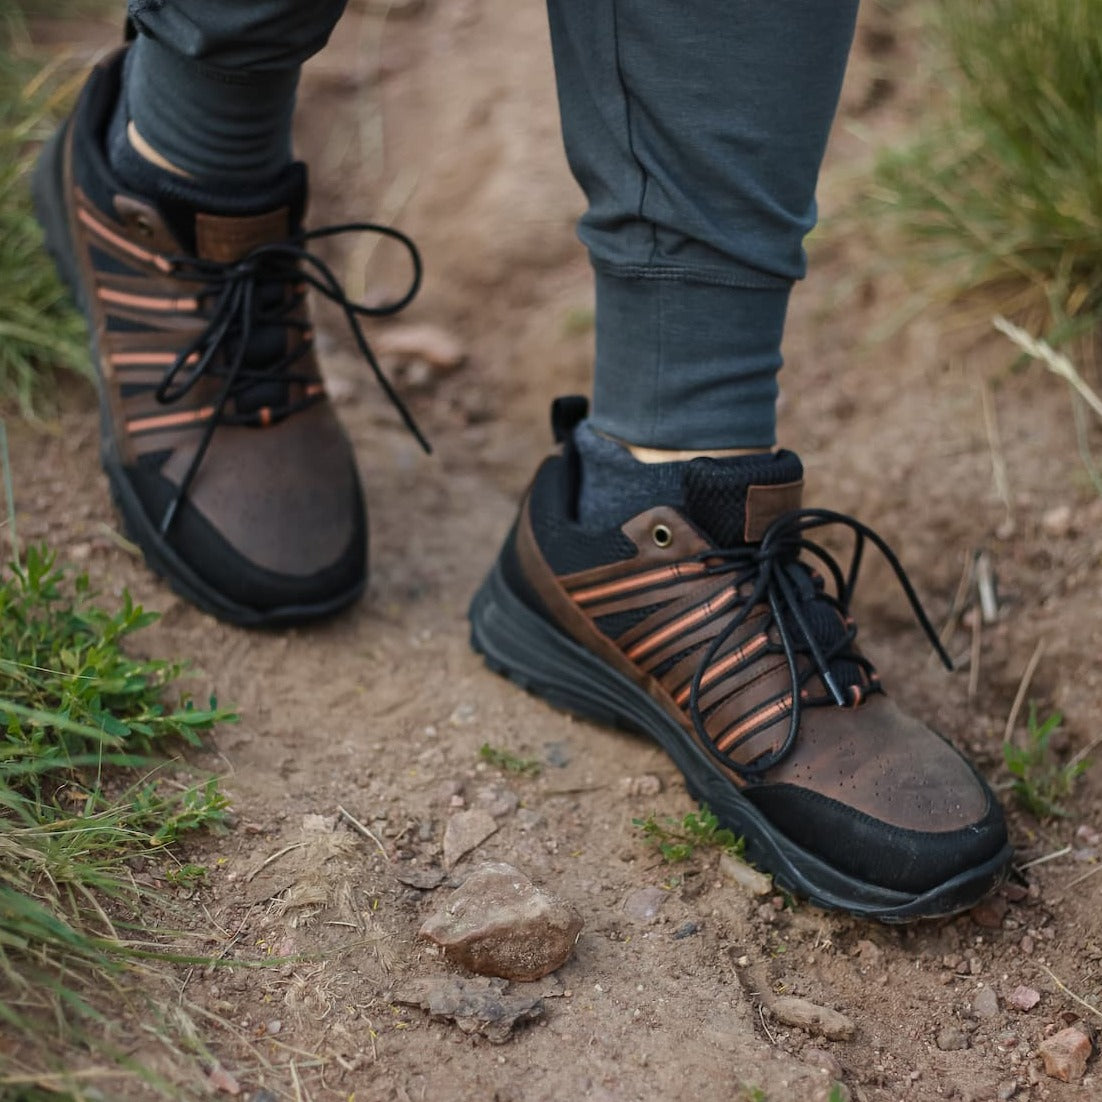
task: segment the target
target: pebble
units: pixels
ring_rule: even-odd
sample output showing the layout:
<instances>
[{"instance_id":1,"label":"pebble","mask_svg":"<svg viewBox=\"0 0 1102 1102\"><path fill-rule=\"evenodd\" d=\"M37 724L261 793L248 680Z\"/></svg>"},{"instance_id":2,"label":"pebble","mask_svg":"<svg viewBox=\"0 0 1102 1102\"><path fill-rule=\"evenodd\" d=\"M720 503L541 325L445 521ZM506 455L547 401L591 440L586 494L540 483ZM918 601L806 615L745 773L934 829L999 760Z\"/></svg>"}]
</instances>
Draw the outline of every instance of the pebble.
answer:
<instances>
[{"instance_id":1,"label":"pebble","mask_svg":"<svg viewBox=\"0 0 1102 1102\"><path fill-rule=\"evenodd\" d=\"M277 1035L281 1032L282 1026L282 1022L278 1019L274 1019L266 1023L265 1030L268 1036L273 1036Z\"/></svg>"},{"instance_id":2,"label":"pebble","mask_svg":"<svg viewBox=\"0 0 1102 1102\"><path fill-rule=\"evenodd\" d=\"M988 1019L997 1016L999 1012L998 998L994 989L988 986L984 986L976 994L973 1000L972 1007L974 1014L979 1018Z\"/></svg>"},{"instance_id":3,"label":"pebble","mask_svg":"<svg viewBox=\"0 0 1102 1102\"><path fill-rule=\"evenodd\" d=\"M944 1026L938 1033L936 1037L936 1046L943 1051L959 1051L969 1048L969 1036L957 1026Z\"/></svg>"},{"instance_id":4,"label":"pebble","mask_svg":"<svg viewBox=\"0 0 1102 1102\"><path fill-rule=\"evenodd\" d=\"M506 817L517 809L519 802L519 796L507 786L499 783L489 785L479 789L474 802L481 808L497 819Z\"/></svg>"},{"instance_id":5,"label":"pebble","mask_svg":"<svg viewBox=\"0 0 1102 1102\"><path fill-rule=\"evenodd\" d=\"M235 1096L241 1094L241 1088L235 1077L219 1065L215 1064L208 1074L208 1080L211 1086L217 1091Z\"/></svg>"},{"instance_id":6,"label":"pebble","mask_svg":"<svg viewBox=\"0 0 1102 1102\"><path fill-rule=\"evenodd\" d=\"M400 865L395 868L395 877L401 883L409 887L424 891L435 889L443 882L445 875L443 871L438 868L427 866Z\"/></svg>"},{"instance_id":7,"label":"pebble","mask_svg":"<svg viewBox=\"0 0 1102 1102\"><path fill-rule=\"evenodd\" d=\"M1007 1004L1015 1009L1025 1012L1029 1011L1037 1005L1041 997L1039 991L1024 985L1018 985L1007 998Z\"/></svg>"},{"instance_id":8,"label":"pebble","mask_svg":"<svg viewBox=\"0 0 1102 1102\"><path fill-rule=\"evenodd\" d=\"M450 870L465 855L480 845L498 829L498 823L490 813L481 808L457 812L450 817L446 826L443 844L444 865Z\"/></svg>"},{"instance_id":9,"label":"pebble","mask_svg":"<svg viewBox=\"0 0 1102 1102\"><path fill-rule=\"evenodd\" d=\"M466 357L465 351L455 336L438 326L427 324L391 325L372 337L372 343L377 354L404 361L419 360L438 370L445 371L461 366Z\"/></svg>"},{"instance_id":10,"label":"pebble","mask_svg":"<svg viewBox=\"0 0 1102 1102\"><path fill-rule=\"evenodd\" d=\"M824 1049L810 1048L803 1051L803 1059L811 1066L825 1073L835 1080L841 1079L843 1073L843 1069L840 1063L833 1054Z\"/></svg>"},{"instance_id":11,"label":"pebble","mask_svg":"<svg viewBox=\"0 0 1102 1102\"><path fill-rule=\"evenodd\" d=\"M971 919L979 926L990 929L1001 929L1008 907L1007 899L1000 895L988 897L970 911Z\"/></svg>"},{"instance_id":12,"label":"pebble","mask_svg":"<svg viewBox=\"0 0 1102 1102\"><path fill-rule=\"evenodd\" d=\"M699 928L698 924L692 921L687 921L676 930L672 936L674 940L681 940L699 933Z\"/></svg>"},{"instance_id":13,"label":"pebble","mask_svg":"<svg viewBox=\"0 0 1102 1102\"><path fill-rule=\"evenodd\" d=\"M523 981L537 980L560 967L569 957L584 923L572 906L535 886L521 871L505 863L486 863L476 870L420 928L420 935L443 947L446 958L476 973Z\"/></svg>"},{"instance_id":14,"label":"pebble","mask_svg":"<svg viewBox=\"0 0 1102 1102\"><path fill-rule=\"evenodd\" d=\"M625 899L622 909L625 915L633 921L641 923L652 923L657 917L659 912L667 897L667 893L657 886L650 886L636 890Z\"/></svg>"},{"instance_id":15,"label":"pebble","mask_svg":"<svg viewBox=\"0 0 1102 1102\"><path fill-rule=\"evenodd\" d=\"M783 1024L805 1029L810 1033L822 1036L830 1040L849 1040L854 1036L855 1026L851 1019L836 1010L818 1005L808 1000L792 996L784 996L773 1000L768 1006L774 1018Z\"/></svg>"},{"instance_id":16,"label":"pebble","mask_svg":"<svg viewBox=\"0 0 1102 1102\"><path fill-rule=\"evenodd\" d=\"M1054 538L1060 538L1068 536L1073 532L1074 516L1072 508L1067 505L1059 505L1048 510L1041 516L1041 526L1047 536Z\"/></svg>"},{"instance_id":17,"label":"pebble","mask_svg":"<svg viewBox=\"0 0 1102 1102\"><path fill-rule=\"evenodd\" d=\"M754 895L761 896L769 894L772 890L772 881L770 877L755 869L740 858L732 854L724 853L720 856L719 867L722 874Z\"/></svg>"},{"instance_id":18,"label":"pebble","mask_svg":"<svg viewBox=\"0 0 1102 1102\"><path fill-rule=\"evenodd\" d=\"M1085 1073L1088 1060L1092 1052L1092 1042L1087 1030L1082 1024L1076 1024L1062 1030L1041 1043L1038 1051L1043 1063L1045 1073L1051 1077L1066 1083L1078 1082Z\"/></svg>"},{"instance_id":19,"label":"pebble","mask_svg":"<svg viewBox=\"0 0 1102 1102\"><path fill-rule=\"evenodd\" d=\"M625 777L621 779L620 788L622 795L629 797L652 797L661 793L663 789L662 780L655 774L649 773L634 777Z\"/></svg>"},{"instance_id":20,"label":"pebble","mask_svg":"<svg viewBox=\"0 0 1102 1102\"><path fill-rule=\"evenodd\" d=\"M996 1098L1001 1102L1008 1102L1017 1094L1018 1086L1017 1082L1013 1080L1008 1080L999 1084L997 1088Z\"/></svg>"}]
</instances>

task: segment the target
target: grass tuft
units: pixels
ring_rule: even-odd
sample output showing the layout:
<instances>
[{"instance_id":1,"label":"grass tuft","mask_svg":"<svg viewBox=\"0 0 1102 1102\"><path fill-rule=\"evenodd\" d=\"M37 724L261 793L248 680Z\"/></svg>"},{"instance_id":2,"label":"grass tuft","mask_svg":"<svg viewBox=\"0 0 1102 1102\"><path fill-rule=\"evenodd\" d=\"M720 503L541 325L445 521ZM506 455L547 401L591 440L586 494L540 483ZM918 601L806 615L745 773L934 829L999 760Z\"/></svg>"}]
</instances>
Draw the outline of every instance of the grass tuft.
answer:
<instances>
[{"instance_id":1,"label":"grass tuft","mask_svg":"<svg viewBox=\"0 0 1102 1102\"><path fill-rule=\"evenodd\" d=\"M1063 717L1059 712L1054 712L1043 721L1039 720L1035 706L1031 703L1024 745L1020 746L1009 740L1003 743L1004 761L1012 777L1011 788L1023 808L1039 818L1067 817L1066 801L1070 797L1076 781L1089 767L1090 762L1078 756L1065 763L1060 762L1050 744L1053 735L1060 727Z\"/></svg>"},{"instance_id":2,"label":"grass tuft","mask_svg":"<svg viewBox=\"0 0 1102 1102\"><path fill-rule=\"evenodd\" d=\"M640 831L647 843L655 847L665 863L676 863L688 860L700 848L717 848L724 852L739 856L744 852L744 840L728 829L720 827L718 819L707 807L701 807L699 811L687 813L681 820L668 816L661 822L653 815L643 818L632 818L632 825Z\"/></svg>"},{"instance_id":3,"label":"grass tuft","mask_svg":"<svg viewBox=\"0 0 1102 1102\"><path fill-rule=\"evenodd\" d=\"M41 233L32 213L28 181L38 143L48 135L71 95L70 86L28 59L21 4L0 0L0 404L14 404L25 418L35 418L49 408L59 368L91 377L83 321L71 306L42 243Z\"/></svg>"},{"instance_id":4,"label":"grass tuft","mask_svg":"<svg viewBox=\"0 0 1102 1102\"><path fill-rule=\"evenodd\" d=\"M170 847L186 833L223 826L229 803L213 778L196 781L158 756L173 742L199 743L199 733L234 717L214 700L199 708L184 696L169 706L164 699L185 669L180 663L130 657L123 644L157 618L124 596L112 612L97 605L86 575L68 576L45 549L34 547L0 579L0 1019L17 1039L10 1072L0 1073L0 1088L48 1072L66 1078L74 1054L89 1047L100 1061L125 1067L125 1058L111 1046L112 1021L101 1014L106 998L115 1012L131 998L144 962L173 958L161 950L150 919L167 901L164 886L194 884L203 870L177 861Z\"/></svg>"},{"instance_id":5,"label":"grass tuft","mask_svg":"<svg viewBox=\"0 0 1102 1102\"><path fill-rule=\"evenodd\" d=\"M1096 0L994 0L969 5L941 0L936 25L954 66L944 109L935 111L918 140L881 158L865 207L886 216L937 270L935 280L958 291L985 288L997 293L1005 311L1039 313L1047 340L1059 344L1102 322L1102 54L1102 14Z\"/></svg>"}]
</instances>

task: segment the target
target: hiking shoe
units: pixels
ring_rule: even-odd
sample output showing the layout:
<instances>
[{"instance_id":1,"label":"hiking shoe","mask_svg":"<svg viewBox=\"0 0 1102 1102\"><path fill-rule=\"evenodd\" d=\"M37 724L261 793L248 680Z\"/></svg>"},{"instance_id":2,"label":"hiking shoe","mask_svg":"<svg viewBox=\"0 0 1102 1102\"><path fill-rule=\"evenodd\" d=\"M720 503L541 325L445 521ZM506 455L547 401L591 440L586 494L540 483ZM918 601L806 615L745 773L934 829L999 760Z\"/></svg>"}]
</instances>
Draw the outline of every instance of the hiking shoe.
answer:
<instances>
[{"instance_id":1,"label":"hiking shoe","mask_svg":"<svg viewBox=\"0 0 1102 1102\"><path fill-rule=\"evenodd\" d=\"M187 599L220 618L243 625L287 623L335 612L361 594L366 576L366 514L353 452L328 400L316 361L305 301L308 283L338 303L389 396L396 401L360 333L356 315L393 312L413 296L421 271L412 242L385 228L363 223L305 233L306 172L298 163L262 192L215 195L165 171L155 199L136 193L116 177L106 158L107 133L120 91L123 50L92 71L73 114L43 149L33 179L34 203L49 251L88 323L100 397L102 462L127 531L153 568ZM331 271L305 247L310 239L345 229L369 230L397 237L412 251L415 284L401 302L373 311L348 303Z\"/></svg>"},{"instance_id":2,"label":"hiking shoe","mask_svg":"<svg viewBox=\"0 0 1102 1102\"><path fill-rule=\"evenodd\" d=\"M864 543L871 542L887 555L934 646L941 648L897 561L876 534L843 514L801 508L802 465L792 452L686 462L680 501L656 506L605 532L585 529L576 520L579 467L571 432L586 410L582 399L558 401L552 416L564 452L541 465L497 561L470 605L471 643L492 668L556 705L596 720L641 731L659 741L684 775L690 792L746 842L746 857L773 874L778 884L822 906L894 921L949 914L972 906L1003 878L1011 856L1002 811L984 780L945 739L898 709L882 688L872 664L858 649L848 607ZM808 531L829 523L849 527L857 540L849 573L808 539Z\"/></svg>"}]
</instances>

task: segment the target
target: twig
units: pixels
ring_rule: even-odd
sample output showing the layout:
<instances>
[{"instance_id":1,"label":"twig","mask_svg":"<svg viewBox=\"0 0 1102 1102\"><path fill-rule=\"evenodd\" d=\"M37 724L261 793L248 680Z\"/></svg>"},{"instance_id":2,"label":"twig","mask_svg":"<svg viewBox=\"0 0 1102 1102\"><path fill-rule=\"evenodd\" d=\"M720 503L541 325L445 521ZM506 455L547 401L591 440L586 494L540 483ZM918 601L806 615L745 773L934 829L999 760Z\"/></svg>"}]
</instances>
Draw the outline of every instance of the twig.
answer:
<instances>
[{"instance_id":1,"label":"twig","mask_svg":"<svg viewBox=\"0 0 1102 1102\"><path fill-rule=\"evenodd\" d=\"M1045 641L1042 637L1037 643L1021 679L1014 699L1011 708L1004 731L1004 743L1009 742L1017 722L1019 713L1044 650Z\"/></svg>"},{"instance_id":2,"label":"twig","mask_svg":"<svg viewBox=\"0 0 1102 1102\"><path fill-rule=\"evenodd\" d=\"M337 809L340 816L351 826L363 836L373 841L386 861L389 863L390 858L382 842L371 830L358 820L342 806L338 804Z\"/></svg>"},{"instance_id":3,"label":"twig","mask_svg":"<svg viewBox=\"0 0 1102 1102\"><path fill-rule=\"evenodd\" d=\"M1065 380L1098 416L1102 419L1102 400L1083 379L1069 359L1054 349L1044 341L1033 338L1028 332L1014 325L1002 316L996 316L993 320L994 327L1030 356L1039 360L1049 371Z\"/></svg>"},{"instance_id":4,"label":"twig","mask_svg":"<svg viewBox=\"0 0 1102 1102\"><path fill-rule=\"evenodd\" d=\"M1095 1007L1073 992L1045 965L1041 963L1041 967L1058 987L1063 992L1069 997L1100 1019L1102 1019L1102 1011Z\"/></svg>"},{"instance_id":5,"label":"twig","mask_svg":"<svg viewBox=\"0 0 1102 1102\"><path fill-rule=\"evenodd\" d=\"M976 585L983 622L988 625L997 622L998 616L998 605L996 593L994 572L990 553L986 550L982 550L976 555L975 569Z\"/></svg>"},{"instance_id":6,"label":"twig","mask_svg":"<svg viewBox=\"0 0 1102 1102\"><path fill-rule=\"evenodd\" d=\"M972 634L969 667L969 679L967 691L968 700L972 702L978 691L982 650L982 630L983 618L978 609L973 609L971 619Z\"/></svg>"},{"instance_id":7,"label":"twig","mask_svg":"<svg viewBox=\"0 0 1102 1102\"><path fill-rule=\"evenodd\" d=\"M1093 867L1070 882L1065 886L1065 890L1068 890L1083 882L1102 870L1102 864L1098 864Z\"/></svg>"},{"instance_id":8,"label":"twig","mask_svg":"<svg viewBox=\"0 0 1102 1102\"><path fill-rule=\"evenodd\" d=\"M1019 871L1024 871L1047 862L1067 855L1072 852L1072 847L1068 845L1060 849L1049 853L1018 866Z\"/></svg>"},{"instance_id":9,"label":"twig","mask_svg":"<svg viewBox=\"0 0 1102 1102\"><path fill-rule=\"evenodd\" d=\"M271 855L264 860L245 877L245 882L248 883L266 867L288 853L305 846L306 842L301 841L289 844Z\"/></svg>"},{"instance_id":10,"label":"twig","mask_svg":"<svg viewBox=\"0 0 1102 1102\"><path fill-rule=\"evenodd\" d=\"M948 611L945 622L939 635L939 639L943 647L948 645L950 635L958 619L972 581L975 559L972 549L967 549L964 554L964 561L962 573ZM931 665L937 661L937 655L931 652L930 659Z\"/></svg>"},{"instance_id":11,"label":"twig","mask_svg":"<svg viewBox=\"0 0 1102 1102\"><path fill-rule=\"evenodd\" d=\"M759 1002L758 1006L759 1016L763 1028L770 1041L774 1045L776 1045L776 1037L769 1028L764 1016L763 1008L763 1004Z\"/></svg>"},{"instance_id":12,"label":"twig","mask_svg":"<svg viewBox=\"0 0 1102 1102\"><path fill-rule=\"evenodd\" d=\"M981 404L985 430L991 457L992 471L995 488L1004 506L1007 521L1013 523L1013 509L1006 463L996 413L987 381L980 379Z\"/></svg>"}]
</instances>

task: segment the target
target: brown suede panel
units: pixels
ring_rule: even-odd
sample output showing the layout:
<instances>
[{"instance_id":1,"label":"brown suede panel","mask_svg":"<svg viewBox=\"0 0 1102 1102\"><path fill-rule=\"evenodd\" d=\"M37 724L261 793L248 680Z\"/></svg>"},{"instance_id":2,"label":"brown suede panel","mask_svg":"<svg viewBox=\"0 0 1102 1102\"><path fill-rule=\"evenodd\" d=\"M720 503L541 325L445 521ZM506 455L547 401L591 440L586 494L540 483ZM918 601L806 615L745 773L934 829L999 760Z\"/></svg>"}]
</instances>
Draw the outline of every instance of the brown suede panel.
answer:
<instances>
[{"instance_id":1,"label":"brown suede panel","mask_svg":"<svg viewBox=\"0 0 1102 1102\"><path fill-rule=\"evenodd\" d=\"M802 502L803 480L797 482L775 485L751 485L747 492L744 538L747 542L760 542L770 524L785 512L800 508Z\"/></svg>"}]
</instances>

